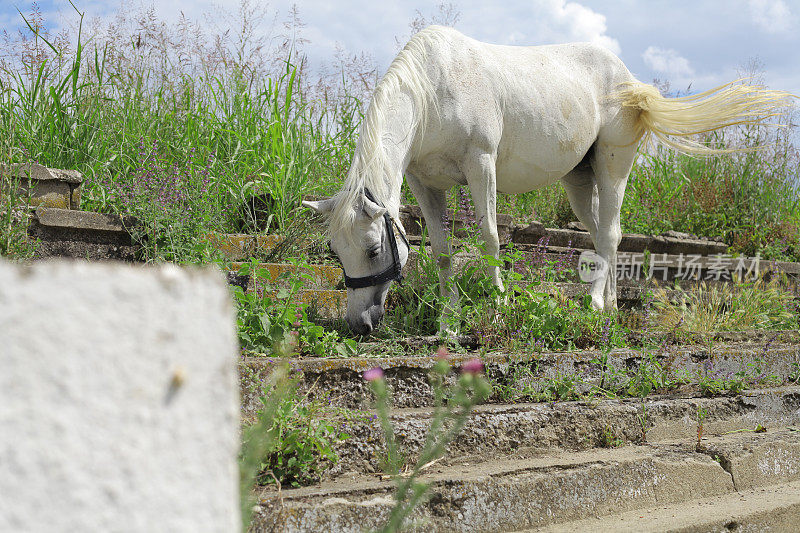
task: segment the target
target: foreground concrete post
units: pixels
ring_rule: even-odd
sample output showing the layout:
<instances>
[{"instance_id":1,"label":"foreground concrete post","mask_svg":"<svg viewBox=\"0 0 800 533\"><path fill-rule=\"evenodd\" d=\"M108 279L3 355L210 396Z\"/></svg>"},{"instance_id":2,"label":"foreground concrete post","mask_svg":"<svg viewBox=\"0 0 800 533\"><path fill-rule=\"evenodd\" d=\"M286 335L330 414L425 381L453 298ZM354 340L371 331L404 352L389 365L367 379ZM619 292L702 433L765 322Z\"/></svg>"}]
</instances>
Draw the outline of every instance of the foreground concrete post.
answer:
<instances>
[{"instance_id":1,"label":"foreground concrete post","mask_svg":"<svg viewBox=\"0 0 800 533\"><path fill-rule=\"evenodd\" d=\"M173 266L150 268L76 262L55 262L21 266L0 262L0 531L137 531L158 532L235 531L240 528L237 459L239 432L235 331L231 298L219 272L183 270Z\"/></svg>"}]
</instances>

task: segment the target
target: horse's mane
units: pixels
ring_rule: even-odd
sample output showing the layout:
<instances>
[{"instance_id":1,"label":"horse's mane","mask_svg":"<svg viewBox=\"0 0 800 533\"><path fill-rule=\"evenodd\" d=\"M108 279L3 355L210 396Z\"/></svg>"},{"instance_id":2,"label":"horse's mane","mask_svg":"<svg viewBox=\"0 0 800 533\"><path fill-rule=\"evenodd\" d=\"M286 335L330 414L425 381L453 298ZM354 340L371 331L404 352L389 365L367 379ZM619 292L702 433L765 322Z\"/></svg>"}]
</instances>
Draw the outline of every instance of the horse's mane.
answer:
<instances>
[{"instance_id":1,"label":"horse's mane","mask_svg":"<svg viewBox=\"0 0 800 533\"><path fill-rule=\"evenodd\" d=\"M343 188L335 197L335 206L329 218L329 232L344 232L346 236L351 237L357 213L353 208L362 196L364 188L368 187L377 200L387 206L390 190L387 183L396 169L390 168L383 145L383 140L388 110L394 96L404 87L413 100L413 113L412 132L425 123L430 104L435 106L433 86L425 70L425 66L429 51L435 43L443 39L446 28L431 25L413 36L392 62L387 72L377 85L359 132L359 137L350 169L345 179Z\"/></svg>"}]
</instances>

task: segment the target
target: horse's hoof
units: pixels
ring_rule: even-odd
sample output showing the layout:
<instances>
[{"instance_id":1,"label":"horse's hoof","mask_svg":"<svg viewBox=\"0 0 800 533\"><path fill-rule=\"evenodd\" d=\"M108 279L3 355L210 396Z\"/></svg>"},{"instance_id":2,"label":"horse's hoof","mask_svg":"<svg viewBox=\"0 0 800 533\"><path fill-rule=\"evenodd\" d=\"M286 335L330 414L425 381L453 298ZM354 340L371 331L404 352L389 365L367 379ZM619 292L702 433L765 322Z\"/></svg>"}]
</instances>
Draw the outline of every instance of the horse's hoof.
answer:
<instances>
[{"instance_id":1,"label":"horse's hoof","mask_svg":"<svg viewBox=\"0 0 800 533\"><path fill-rule=\"evenodd\" d=\"M436 336L444 341L457 343L458 333L457 329L451 326L441 326Z\"/></svg>"}]
</instances>

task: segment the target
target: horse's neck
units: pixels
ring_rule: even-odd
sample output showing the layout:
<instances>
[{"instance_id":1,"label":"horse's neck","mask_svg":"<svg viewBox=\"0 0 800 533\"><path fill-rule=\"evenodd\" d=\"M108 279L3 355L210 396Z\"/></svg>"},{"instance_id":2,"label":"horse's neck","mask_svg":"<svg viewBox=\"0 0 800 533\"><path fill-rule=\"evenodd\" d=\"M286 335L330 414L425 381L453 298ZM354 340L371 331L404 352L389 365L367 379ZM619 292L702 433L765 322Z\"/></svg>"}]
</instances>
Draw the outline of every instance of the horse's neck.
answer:
<instances>
[{"instance_id":1,"label":"horse's neck","mask_svg":"<svg viewBox=\"0 0 800 533\"><path fill-rule=\"evenodd\" d=\"M416 142L417 128L414 118L413 100L407 95L401 92L393 98L392 105L387 113L381 132L377 132L382 140L383 150L386 156L389 172L384 176L385 184L385 190L389 195L385 200L385 206L393 217L399 217L400 199L404 173L410 161L412 149Z\"/></svg>"}]
</instances>

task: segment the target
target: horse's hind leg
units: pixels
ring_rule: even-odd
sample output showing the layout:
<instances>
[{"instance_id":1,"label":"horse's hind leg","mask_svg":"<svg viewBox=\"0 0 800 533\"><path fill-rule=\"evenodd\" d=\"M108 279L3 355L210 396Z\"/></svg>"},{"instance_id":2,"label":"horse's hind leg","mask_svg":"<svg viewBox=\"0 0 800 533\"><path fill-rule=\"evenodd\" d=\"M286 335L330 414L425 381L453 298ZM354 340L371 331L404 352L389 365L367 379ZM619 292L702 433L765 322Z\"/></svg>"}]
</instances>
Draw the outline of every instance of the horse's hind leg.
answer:
<instances>
[{"instance_id":1,"label":"horse's hind leg","mask_svg":"<svg viewBox=\"0 0 800 533\"><path fill-rule=\"evenodd\" d=\"M451 273L451 249L449 235L449 230L444 220L447 208L446 191L433 189L423 184L407 171L406 180L419 205L426 222L426 226L431 243L432 253L439 268L439 275L440 295L450 304L445 306L440 321L440 334L452 333L450 316L458 307L459 296L457 288L450 283Z\"/></svg>"},{"instance_id":2,"label":"horse's hind leg","mask_svg":"<svg viewBox=\"0 0 800 533\"><path fill-rule=\"evenodd\" d=\"M579 220L588 230L593 242L597 244L598 227L599 197L596 183L592 169L588 165L583 167L574 169L561 180L573 211ZM605 287L605 279L599 279L592 280L593 284L590 291L592 298L592 305L597 309L603 309L603 295Z\"/></svg>"},{"instance_id":3,"label":"horse's hind leg","mask_svg":"<svg viewBox=\"0 0 800 533\"><path fill-rule=\"evenodd\" d=\"M575 169L565 176L561 180L568 197L571 207L578 219L587 229L594 240L597 231L598 217L598 195L597 188L591 168L586 167L581 169Z\"/></svg>"},{"instance_id":4,"label":"horse's hind leg","mask_svg":"<svg viewBox=\"0 0 800 533\"><path fill-rule=\"evenodd\" d=\"M625 138L605 143L601 137L596 144L592 162L598 194L597 233L594 239L596 251L608 266L605 276L595 282L591 291L593 303L601 297L601 290L605 310L612 310L616 308L616 271L617 249L621 240L620 213L627 181L636 153L636 143L625 145Z\"/></svg>"}]
</instances>

